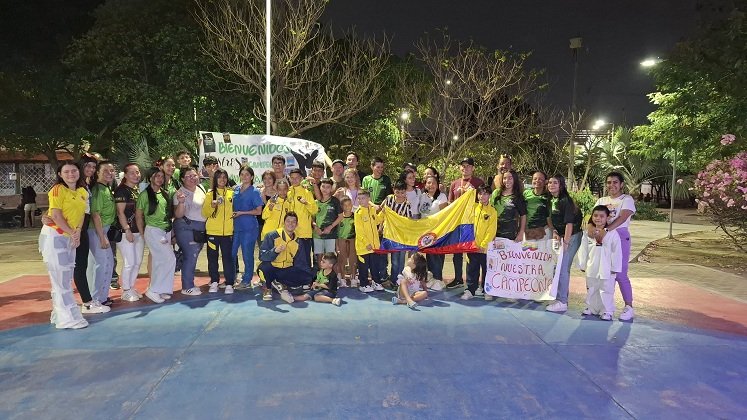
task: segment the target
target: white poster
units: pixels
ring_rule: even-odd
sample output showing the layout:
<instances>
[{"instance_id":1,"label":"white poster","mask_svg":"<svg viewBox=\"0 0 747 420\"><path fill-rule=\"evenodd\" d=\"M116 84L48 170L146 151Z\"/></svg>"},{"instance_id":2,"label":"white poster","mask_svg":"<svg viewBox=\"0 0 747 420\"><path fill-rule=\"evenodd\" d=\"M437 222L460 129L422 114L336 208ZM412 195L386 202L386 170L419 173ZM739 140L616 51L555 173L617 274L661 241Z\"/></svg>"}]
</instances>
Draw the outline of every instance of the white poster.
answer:
<instances>
[{"instance_id":1,"label":"white poster","mask_svg":"<svg viewBox=\"0 0 747 420\"><path fill-rule=\"evenodd\" d=\"M316 160L320 160L329 166L330 162L322 145L304 139L262 135L247 135L201 131L199 140L200 168L204 157L213 156L217 158L221 168L227 171L230 177L238 180L238 173L242 165L247 164L255 171L255 183L261 183L261 174L267 170L272 170L271 158L276 155L282 155L286 160L286 175L291 169L300 168L305 174L309 172L312 162Z\"/></svg>"},{"instance_id":2,"label":"white poster","mask_svg":"<svg viewBox=\"0 0 747 420\"><path fill-rule=\"evenodd\" d=\"M562 246L560 251L553 250L553 240L545 240L517 242L497 237L496 240L490 243L487 252L487 271L484 288L485 293L494 296L507 298L531 300L553 300L557 293L558 276L555 272L556 263L562 258Z\"/></svg>"}]
</instances>

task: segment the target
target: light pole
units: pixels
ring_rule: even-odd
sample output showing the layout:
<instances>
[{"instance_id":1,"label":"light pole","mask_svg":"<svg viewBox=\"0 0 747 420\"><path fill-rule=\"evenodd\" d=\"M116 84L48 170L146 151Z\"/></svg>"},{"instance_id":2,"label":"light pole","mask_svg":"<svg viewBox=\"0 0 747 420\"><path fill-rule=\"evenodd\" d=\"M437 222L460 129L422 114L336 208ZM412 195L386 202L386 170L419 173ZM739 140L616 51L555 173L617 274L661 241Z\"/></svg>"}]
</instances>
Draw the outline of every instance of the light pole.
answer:
<instances>
[{"instance_id":1,"label":"light pole","mask_svg":"<svg viewBox=\"0 0 747 420\"><path fill-rule=\"evenodd\" d=\"M403 149L404 149L405 143L405 124L409 121L410 117L410 113L406 110L402 110L399 116L400 126L400 131L401 141Z\"/></svg>"},{"instance_id":2,"label":"light pole","mask_svg":"<svg viewBox=\"0 0 747 420\"><path fill-rule=\"evenodd\" d=\"M573 55L574 67L571 115L572 120L571 135L569 147L569 164L567 182L570 183L571 189L574 190L576 185L574 172L575 156L575 136L577 120L576 122L575 120L577 113L577 95L578 63L578 51L582 46L582 37L575 37L570 39L570 46Z\"/></svg>"},{"instance_id":3,"label":"light pole","mask_svg":"<svg viewBox=\"0 0 747 420\"><path fill-rule=\"evenodd\" d=\"M265 76L266 80L265 95L266 119L266 135L271 135L271 56L271 0L266 0L265 9L265 61L266 59L265 68Z\"/></svg>"}]
</instances>

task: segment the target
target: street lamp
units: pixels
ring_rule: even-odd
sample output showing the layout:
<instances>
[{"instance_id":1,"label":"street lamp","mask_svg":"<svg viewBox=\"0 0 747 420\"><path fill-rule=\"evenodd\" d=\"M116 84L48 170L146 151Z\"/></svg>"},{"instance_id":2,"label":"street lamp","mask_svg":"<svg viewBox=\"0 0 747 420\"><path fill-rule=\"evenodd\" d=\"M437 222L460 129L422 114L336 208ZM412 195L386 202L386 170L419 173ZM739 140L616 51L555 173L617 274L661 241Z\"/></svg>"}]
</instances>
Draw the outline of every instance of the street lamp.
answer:
<instances>
[{"instance_id":1,"label":"street lamp","mask_svg":"<svg viewBox=\"0 0 747 420\"><path fill-rule=\"evenodd\" d=\"M573 83L571 117L574 122L571 132L571 137L569 146L569 164L567 181L573 191L574 190L576 185L574 172L575 154L575 134L576 130L575 115L577 115L577 90L578 68L578 52L582 47L582 37L574 37L569 40L573 56L574 66Z\"/></svg>"},{"instance_id":2,"label":"street lamp","mask_svg":"<svg viewBox=\"0 0 747 420\"><path fill-rule=\"evenodd\" d=\"M405 140L405 124L409 123L410 118L410 114L408 110L402 110L398 117L400 121L400 132L402 145L404 148Z\"/></svg>"},{"instance_id":3,"label":"street lamp","mask_svg":"<svg viewBox=\"0 0 747 420\"><path fill-rule=\"evenodd\" d=\"M658 57L656 58L648 58L640 62L640 65L645 68L648 68L656 66L661 61Z\"/></svg>"}]
</instances>

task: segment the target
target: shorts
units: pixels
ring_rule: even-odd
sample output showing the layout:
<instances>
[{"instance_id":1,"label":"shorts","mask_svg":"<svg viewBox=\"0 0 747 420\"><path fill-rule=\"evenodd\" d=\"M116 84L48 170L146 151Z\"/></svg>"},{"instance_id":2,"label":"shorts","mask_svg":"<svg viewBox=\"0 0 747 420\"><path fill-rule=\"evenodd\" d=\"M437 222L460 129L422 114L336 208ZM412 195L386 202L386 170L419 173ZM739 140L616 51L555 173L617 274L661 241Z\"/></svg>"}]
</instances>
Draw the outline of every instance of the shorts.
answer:
<instances>
[{"instance_id":1,"label":"shorts","mask_svg":"<svg viewBox=\"0 0 747 420\"><path fill-rule=\"evenodd\" d=\"M316 290L311 290L307 292L306 292L312 299L317 295L325 296L330 298L334 298L336 297L331 291L324 289L320 289Z\"/></svg>"},{"instance_id":2,"label":"shorts","mask_svg":"<svg viewBox=\"0 0 747 420\"><path fill-rule=\"evenodd\" d=\"M24 205L24 211L27 212L32 212L36 210L37 209L37 205L33 203L28 203Z\"/></svg>"},{"instance_id":3,"label":"shorts","mask_svg":"<svg viewBox=\"0 0 747 420\"><path fill-rule=\"evenodd\" d=\"M314 254L321 254L329 252L336 253L336 239L321 239L313 238L313 244Z\"/></svg>"}]
</instances>

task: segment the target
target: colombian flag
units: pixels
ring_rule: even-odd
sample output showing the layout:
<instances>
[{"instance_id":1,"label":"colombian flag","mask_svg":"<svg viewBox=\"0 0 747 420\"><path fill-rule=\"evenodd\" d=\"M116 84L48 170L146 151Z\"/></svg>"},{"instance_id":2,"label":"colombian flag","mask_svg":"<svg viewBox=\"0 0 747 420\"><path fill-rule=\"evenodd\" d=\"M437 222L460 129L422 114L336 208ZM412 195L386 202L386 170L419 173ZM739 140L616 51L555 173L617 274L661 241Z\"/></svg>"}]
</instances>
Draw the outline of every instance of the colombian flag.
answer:
<instances>
[{"instance_id":1,"label":"colombian flag","mask_svg":"<svg viewBox=\"0 0 747 420\"><path fill-rule=\"evenodd\" d=\"M475 247L474 212L476 190L471 189L454 202L434 215L417 220L408 219L397 214L389 208L384 208L384 224L383 237L379 252L412 251L417 251L429 254L447 254L456 253L475 252L479 250Z\"/></svg>"}]
</instances>

